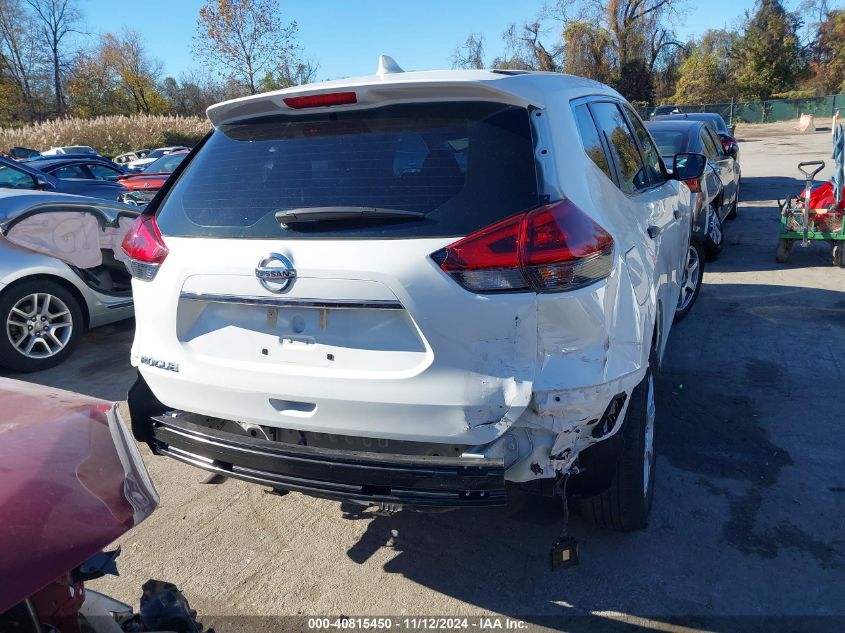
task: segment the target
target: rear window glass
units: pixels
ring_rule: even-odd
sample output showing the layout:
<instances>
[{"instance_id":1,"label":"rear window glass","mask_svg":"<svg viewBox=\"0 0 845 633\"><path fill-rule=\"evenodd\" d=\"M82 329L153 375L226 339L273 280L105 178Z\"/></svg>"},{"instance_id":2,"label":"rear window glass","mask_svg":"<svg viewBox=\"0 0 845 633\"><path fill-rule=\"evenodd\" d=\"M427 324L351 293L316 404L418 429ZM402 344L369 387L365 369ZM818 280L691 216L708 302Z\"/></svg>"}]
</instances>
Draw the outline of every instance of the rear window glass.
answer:
<instances>
[{"instance_id":1,"label":"rear window glass","mask_svg":"<svg viewBox=\"0 0 845 633\"><path fill-rule=\"evenodd\" d=\"M221 126L183 172L160 206L157 224L168 235L267 238L386 237L462 236L539 203L539 196L528 110L487 101L393 105L375 109L300 115L279 115ZM276 211L350 207L366 209L377 208L424 213L420 218L335 220L280 225L274 217Z\"/></svg>"},{"instance_id":2,"label":"rear window glass","mask_svg":"<svg viewBox=\"0 0 845 633\"><path fill-rule=\"evenodd\" d=\"M155 161L144 168L143 171L150 173L173 173L180 163L186 158L187 154L170 154Z\"/></svg>"},{"instance_id":3,"label":"rear window glass","mask_svg":"<svg viewBox=\"0 0 845 633\"><path fill-rule=\"evenodd\" d=\"M687 133L674 130L660 130L650 127L650 131L660 154L665 157L671 157L678 153L686 152L687 142Z\"/></svg>"}]
</instances>

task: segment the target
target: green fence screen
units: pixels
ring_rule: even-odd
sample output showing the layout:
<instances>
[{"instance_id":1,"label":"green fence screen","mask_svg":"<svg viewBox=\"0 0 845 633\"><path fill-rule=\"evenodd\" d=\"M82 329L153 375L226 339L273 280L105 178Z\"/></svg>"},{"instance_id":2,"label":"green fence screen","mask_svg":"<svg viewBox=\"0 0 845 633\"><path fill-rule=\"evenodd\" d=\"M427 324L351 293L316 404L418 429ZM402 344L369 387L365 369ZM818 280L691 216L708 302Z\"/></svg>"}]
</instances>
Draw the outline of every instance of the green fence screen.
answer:
<instances>
[{"instance_id":1,"label":"green fence screen","mask_svg":"<svg viewBox=\"0 0 845 633\"><path fill-rule=\"evenodd\" d=\"M677 108L683 112L704 112L720 114L729 125L740 123L765 123L783 121L797 120L801 114L812 114L818 119L831 119L838 108L845 118L845 93L823 97L749 102L738 101L726 103L689 105L681 105ZM654 110L654 106L639 108L641 116L647 119Z\"/></svg>"}]
</instances>

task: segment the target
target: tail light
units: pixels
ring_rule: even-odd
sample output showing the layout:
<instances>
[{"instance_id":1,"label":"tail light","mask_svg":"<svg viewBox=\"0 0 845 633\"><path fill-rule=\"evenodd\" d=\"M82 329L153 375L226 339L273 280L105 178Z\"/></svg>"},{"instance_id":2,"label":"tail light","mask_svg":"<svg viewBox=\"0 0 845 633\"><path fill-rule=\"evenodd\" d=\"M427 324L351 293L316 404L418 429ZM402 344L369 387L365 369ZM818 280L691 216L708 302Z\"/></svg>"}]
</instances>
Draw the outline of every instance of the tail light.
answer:
<instances>
[{"instance_id":1,"label":"tail light","mask_svg":"<svg viewBox=\"0 0 845 633\"><path fill-rule=\"evenodd\" d=\"M697 178L693 179L688 179L683 181L689 188L693 193L698 193L702 191L702 178Z\"/></svg>"},{"instance_id":2,"label":"tail light","mask_svg":"<svg viewBox=\"0 0 845 633\"><path fill-rule=\"evenodd\" d=\"M531 291L538 292L558 292L581 288L607 277L613 268L613 238L572 202L564 200L498 222L452 244L431 255L441 268L467 290L480 293Z\"/></svg>"},{"instance_id":3,"label":"tail light","mask_svg":"<svg viewBox=\"0 0 845 633\"><path fill-rule=\"evenodd\" d=\"M129 268L133 278L144 281L152 281L155 277L161 264L167 256L169 251L164 243L154 215L139 215L124 238L122 244L122 249L129 258Z\"/></svg>"}]
</instances>

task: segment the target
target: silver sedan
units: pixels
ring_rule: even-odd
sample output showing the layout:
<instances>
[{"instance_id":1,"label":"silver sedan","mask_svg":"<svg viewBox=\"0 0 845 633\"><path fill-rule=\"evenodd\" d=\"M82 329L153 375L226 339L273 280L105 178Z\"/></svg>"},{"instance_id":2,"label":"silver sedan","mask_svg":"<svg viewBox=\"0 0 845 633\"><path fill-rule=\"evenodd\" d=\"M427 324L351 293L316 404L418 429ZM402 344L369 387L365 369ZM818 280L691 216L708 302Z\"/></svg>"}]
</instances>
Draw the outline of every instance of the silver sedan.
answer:
<instances>
[{"instance_id":1,"label":"silver sedan","mask_svg":"<svg viewBox=\"0 0 845 633\"><path fill-rule=\"evenodd\" d=\"M13 371L28 372L41 370L59 364L73 352L86 328L100 326L134 316L129 276L119 245L137 214L137 209L116 202L70 195L32 191L0 191L0 352L0 365Z\"/></svg>"}]
</instances>

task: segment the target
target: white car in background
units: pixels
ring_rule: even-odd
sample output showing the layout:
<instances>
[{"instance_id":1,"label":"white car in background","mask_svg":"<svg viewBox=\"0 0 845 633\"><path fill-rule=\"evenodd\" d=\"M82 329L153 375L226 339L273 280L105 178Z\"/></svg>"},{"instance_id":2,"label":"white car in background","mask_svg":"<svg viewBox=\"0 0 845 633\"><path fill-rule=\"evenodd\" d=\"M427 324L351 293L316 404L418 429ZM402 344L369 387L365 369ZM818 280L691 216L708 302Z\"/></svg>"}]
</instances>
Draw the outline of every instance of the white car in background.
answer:
<instances>
[{"instance_id":1,"label":"white car in background","mask_svg":"<svg viewBox=\"0 0 845 633\"><path fill-rule=\"evenodd\" d=\"M133 161L136 161L145 158L149 154L150 150L146 149L138 150L121 154L115 157L113 161L118 164L124 166Z\"/></svg>"},{"instance_id":2,"label":"white car in background","mask_svg":"<svg viewBox=\"0 0 845 633\"><path fill-rule=\"evenodd\" d=\"M77 145L71 146L52 147L48 150L41 152L41 156L81 155L84 154L98 155L97 151L91 147L82 145Z\"/></svg>"},{"instance_id":3,"label":"white car in background","mask_svg":"<svg viewBox=\"0 0 845 633\"><path fill-rule=\"evenodd\" d=\"M168 147L158 148L148 152L144 157L129 161L125 165L129 170L137 172L142 171L148 166L160 158L176 151L181 151L191 149L183 146L172 146Z\"/></svg>"},{"instance_id":4,"label":"white car in background","mask_svg":"<svg viewBox=\"0 0 845 633\"><path fill-rule=\"evenodd\" d=\"M581 483L584 508L599 523L622 531L644 527L653 496L655 399L654 372L661 361L683 289L700 283L700 247L690 242L690 191L680 180L700 176L706 159L698 154L683 155L670 176L640 118L617 92L596 82L555 73L477 70L403 73L390 58L382 58L378 75L312 84L221 103L207 110L215 130L198 152L183 163L126 237L124 247L131 260L137 323L131 358L140 375L129 395L133 432L156 452L221 475L288 491L393 508L505 504L505 481L559 495L568 476Z\"/></svg>"}]
</instances>

